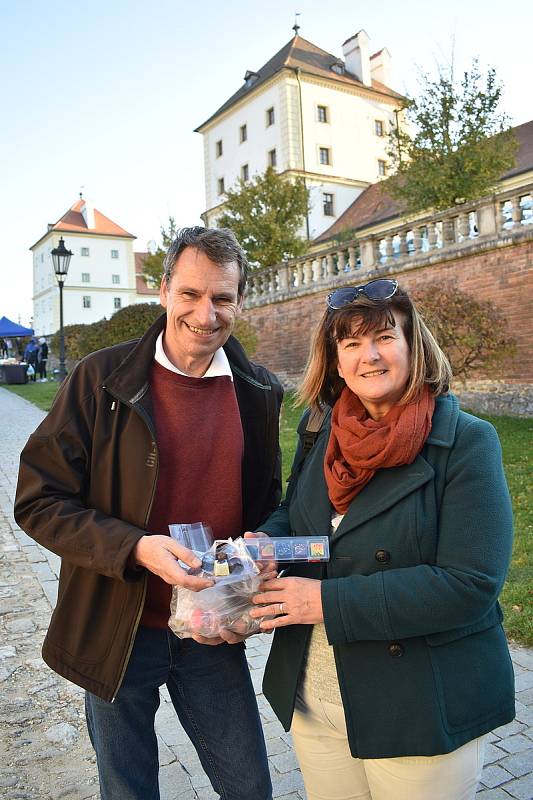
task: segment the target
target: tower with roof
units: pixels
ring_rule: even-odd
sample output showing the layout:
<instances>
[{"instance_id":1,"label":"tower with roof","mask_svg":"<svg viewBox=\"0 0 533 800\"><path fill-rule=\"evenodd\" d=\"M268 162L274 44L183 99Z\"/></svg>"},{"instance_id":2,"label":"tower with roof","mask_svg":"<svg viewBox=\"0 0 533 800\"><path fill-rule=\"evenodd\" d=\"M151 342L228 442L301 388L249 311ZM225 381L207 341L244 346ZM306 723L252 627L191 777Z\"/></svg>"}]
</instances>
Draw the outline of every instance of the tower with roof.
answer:
<instances>
[{"instance_id":1,"label":"tower with roof","mask_svg":"<svg viewBox=\"0 0 533 800\"><path fill-rule=\"evenodd\" d=\"M213 225L223 209L226 189L235 187L239 178L248 179L270 166L289 176L303 176L310 191L311 207L306 227L309 238L314 238L331 226L365 188L386 173L388 134L391 125L396 124L403 97L391 88L390 56L386 48L370 56L369 37L363 29L342 44L343 59L338 58L300 36L295 24L295 36L257 71L246 70L244 84L204 122L195 130L204 136L206 210L203 217L207 225Z\"/></svg>"},{"instance_id":2,"label":"tower with roof","mask_svg":"<svg viewBox=\"0 0 533 800\"><path fill-rule=\"evenodd\" d=\"M34 329L37 335L49 336L59 328L59 297L50 254L51 250L58 246L60 237L64 239L65 245L73 254L64 288L64 324L91 323L110 316L122 307L139 302L158 302L158 291L147 287L142 275L142 254L133 252L133 243L136 237L104 215L87 200L81 196L57 222L49 224L46 233L31 246L33 257L33 285Z\"/></svg>"}]
</instances>

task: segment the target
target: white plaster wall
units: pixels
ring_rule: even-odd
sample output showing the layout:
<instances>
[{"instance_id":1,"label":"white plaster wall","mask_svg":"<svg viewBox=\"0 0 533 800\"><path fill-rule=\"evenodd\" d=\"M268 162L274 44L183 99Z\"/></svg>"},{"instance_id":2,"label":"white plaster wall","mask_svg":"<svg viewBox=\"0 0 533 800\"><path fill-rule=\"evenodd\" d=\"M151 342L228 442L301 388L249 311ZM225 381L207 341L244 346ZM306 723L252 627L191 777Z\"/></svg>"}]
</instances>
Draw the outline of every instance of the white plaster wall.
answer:
<instances>
[{"instance_id":1,"label":"white plaster wall","mask_svg":"<svg viewBox=\"0 0 533 800\"><path fill-rule=\"evenodd\" d=\"M206 192L206 208L210 209L224 201L218 193L218 179L223 177L226 189L233 188L241 176L241 166L248 164L250 177L265 170L268 165L268 152L275 148L277 152L278 171L286 170L285 158L282 152L282 126L284 99L283 84L278 82L251 99L243 107L237 106L235 110L210 129L204 135L204 149ZM266 110L274 107L275 123L269 127L266 123ZM247 124L247 141L240 143L240 127ZM223 155L216 158L216 143L220 139L223 143Z\"/></svg>"},{"instance_id":2,"label":"white plaster wall","mask_svg":"<svg viewBox=\"0 0 533 800\"><path fill-rule=\"evenodd\" d=\"M34 329L37 335L51 335L59 328L59 289L55 278L50 251L59 244L59 237L63 235L65 247L73 252L63 292L64 325L81 323L89 324L115 313L114 298L120 296L122 308L137 300L134 278L134 261L132 240L109 237L85 236L54 232L36 247L33 253L34 275ZM91 308L83 308L83 295L91 296ZM120 284L112 284L112 274L120 275ZM89 283L82 283L82 273L90 273ZM81 247L89 247L89 256L81 256ZM119 258L111 258L111 250L118 250Z\"/></svg>"},{"instance_id":3,"label":"white plaster wall","mask_svg":"<svg viewBox=\"0 0 533 800\"><path fill-rule=\"evenodd\" d=\"M387 160L388 136L378 137L374 131L374 120L382 120L385 134L389 131L389 126L395 119L393 106L376 98L360 96L349 91L302 79L302 110L304 126L305 169L309 172L373 183L379 179L378 160ZM320 146L330 148L331 162L328 166L319 164L319 150ZM317 122L317 105L327 106L328 112L328 123Z\"/></svg>"},{"instance_id":4,"label":"white plaster wall","mask_svg":"<svg viewBox=\"0 0 533 800\"><path fill-rule=\"evenodd\" d=\"M333 183L325 180L323 182L307 180L307 184L310 191L310 210L309 217L310 237L315 238L332 225L336 220L351 204L359 195L364 189L340 183ZM323 206L323 193L328 193L333 194L334 216L328 216L324 215Z\"/></svg>"}]
</instances>

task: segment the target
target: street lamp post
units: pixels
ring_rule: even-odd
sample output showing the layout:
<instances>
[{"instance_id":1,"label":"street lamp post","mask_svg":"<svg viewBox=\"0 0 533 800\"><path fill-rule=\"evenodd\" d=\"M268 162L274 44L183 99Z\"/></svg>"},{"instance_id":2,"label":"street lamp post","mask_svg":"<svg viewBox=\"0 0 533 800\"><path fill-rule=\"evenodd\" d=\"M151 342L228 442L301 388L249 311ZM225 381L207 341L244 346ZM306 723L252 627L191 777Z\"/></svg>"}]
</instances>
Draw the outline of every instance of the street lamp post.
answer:
<instances>
[{"instance_id":1,"label":"street lamp post","mask_svg":"<svg viewBox=\"0 0 533 800\"><path fill-rule=\"evenodd\" d=\"M66 375L65 360L64 332L63 325L63 287L68 271L70 260L73 254L65 247L63 237L60 237L59 246L51 251L55 275L59 286L60 296L60 355L59 380L62 382Z\"/></svg>"}]
</instances>

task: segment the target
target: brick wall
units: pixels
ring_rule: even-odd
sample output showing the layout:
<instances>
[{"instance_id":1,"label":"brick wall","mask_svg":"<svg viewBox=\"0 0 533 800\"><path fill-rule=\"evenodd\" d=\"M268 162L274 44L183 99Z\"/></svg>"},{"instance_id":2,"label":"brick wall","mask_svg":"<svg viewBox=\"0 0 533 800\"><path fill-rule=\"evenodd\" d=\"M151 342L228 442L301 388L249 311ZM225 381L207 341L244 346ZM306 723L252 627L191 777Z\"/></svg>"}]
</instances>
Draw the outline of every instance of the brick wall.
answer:
<instances>
[{"instance_id":1,"label":"brick wall","mask_svg":"<svg viewBox=\"0 0 533 800\"><path fill-rule=\"evenodd\" d=\"M488 250L479 247L471 254L414 269L396 272L394 276L406 290L437 281L454 280L461 289L482 300L491 300L503 313L508 320L509 328L517 343L517 352L513 363L509 362L497 377L509 382L533 383L533 239L519 243L503 244ZM316 293L251 309L245 312L245 317L258 332L258 346L253 359L274 371L287 386L298 382L306 362L312 330L323 312L327 289Z\"/></svg>"}]
</instances>

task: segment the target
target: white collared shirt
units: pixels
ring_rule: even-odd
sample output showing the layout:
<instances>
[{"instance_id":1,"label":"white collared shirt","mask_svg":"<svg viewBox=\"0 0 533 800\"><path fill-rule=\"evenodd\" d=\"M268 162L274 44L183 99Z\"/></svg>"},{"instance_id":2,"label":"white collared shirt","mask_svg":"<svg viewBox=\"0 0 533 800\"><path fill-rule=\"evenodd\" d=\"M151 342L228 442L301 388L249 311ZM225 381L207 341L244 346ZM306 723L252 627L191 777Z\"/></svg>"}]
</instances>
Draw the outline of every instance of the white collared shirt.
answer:
<instances>
[{"instance_id":1,"label":"white collared shirt","mask_svg":"<svg viewBox=\"0 0 533 800\"><path fill-rule=\"evenodd\" d=\"M233 381L233 378L229 362L223 348L219 348L215 353L211 362L205 374L201 377L205 378L223 376L229 376ZM163 367L173 372L186 377L191 377L177 368L168 358L164 350L163 343L163 339L164 331L162 331L157 338L154 359Z\"/></svg>"}]
</instances>

